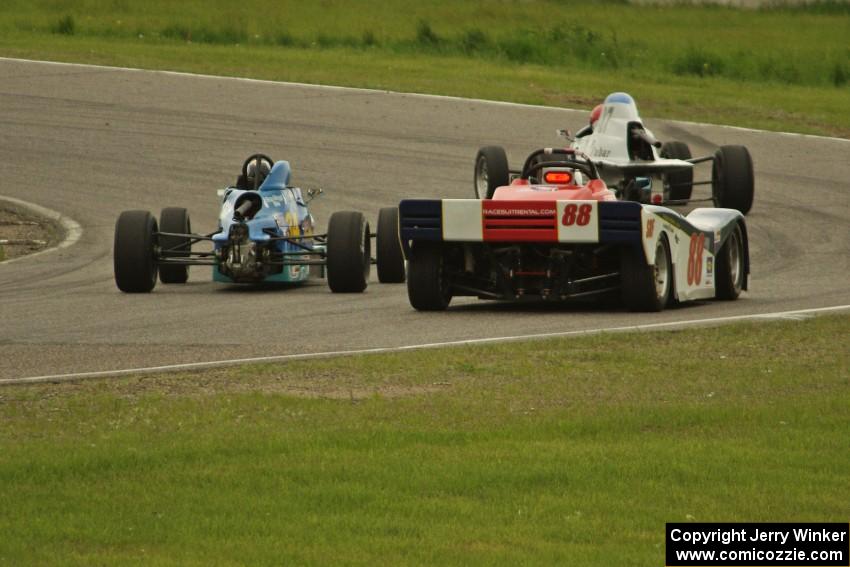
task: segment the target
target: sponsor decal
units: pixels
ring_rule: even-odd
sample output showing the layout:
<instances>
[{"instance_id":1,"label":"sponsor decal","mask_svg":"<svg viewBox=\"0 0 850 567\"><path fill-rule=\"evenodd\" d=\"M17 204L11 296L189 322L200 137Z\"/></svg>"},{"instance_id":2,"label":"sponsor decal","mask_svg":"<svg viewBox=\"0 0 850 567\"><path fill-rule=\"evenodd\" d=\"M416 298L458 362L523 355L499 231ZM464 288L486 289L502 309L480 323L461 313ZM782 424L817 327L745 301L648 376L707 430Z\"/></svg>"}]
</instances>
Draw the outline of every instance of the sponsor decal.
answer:
<instances>
[{"instance_id":1,"label":"sponsor decal","mask_svg":"<svg viewBox=\"0 0 850 567\"><path fill-rule=\"evenodd\" d=\"M677 213L668 211L663 209L661 210L654 210L652 211L654 215L662 220L664 229L670 233L672 227L684 233L688 236L696 232L702 232L695 227L689 224L687 220ZM711 234L709 233L706 238L710 238Z\"/></svg>"},{"instance_id":2,"label":"sponsor decal","mask_svg":"<svg viewBox=\"0 0 850 567\"><path fill-rule=\"evenodd\" d=\"M515 208L509 209L505 208L499 209L486 208L484 213L488 216L521 216L540 217L555 216L557 210L553 209L527 209Z\"/></svg>"},{"instance_id":3,"label":"sponsor decal","mask_svg":"<svg viewBox=\"0 0 850 567\"><path fill-rule=\"evenodd\" d=\"M296 215L291 211L287 211L285 214L285 221L289 228L290 234L292 236L300 236L301 232Z\"/></svg>"},{"instance_id":4,"label":"sponsor decal","mask_svg":"<svg viewBox=\"0 0 850 567\"><path fill-rule=\"evenodd\" d=\"M264 197L263 196L263 201L266 207L277 206L282 206L284 203L284 199L282 195L269 195Z\"/></svg>"},{"instance_id":5,"label":"sponsor decal","mask_svg":"<svg viewBox=\"0 0 850 567\"><path fill-rule=\"evenodd\" d=\"M687 227L680 222L680 219L673 215L661 211L654 213L665 220L665 228L670 232L670 226L674 227L679 230L683 232L689 233L695 230L691 227Z\"/></svg>"}]
</instances>

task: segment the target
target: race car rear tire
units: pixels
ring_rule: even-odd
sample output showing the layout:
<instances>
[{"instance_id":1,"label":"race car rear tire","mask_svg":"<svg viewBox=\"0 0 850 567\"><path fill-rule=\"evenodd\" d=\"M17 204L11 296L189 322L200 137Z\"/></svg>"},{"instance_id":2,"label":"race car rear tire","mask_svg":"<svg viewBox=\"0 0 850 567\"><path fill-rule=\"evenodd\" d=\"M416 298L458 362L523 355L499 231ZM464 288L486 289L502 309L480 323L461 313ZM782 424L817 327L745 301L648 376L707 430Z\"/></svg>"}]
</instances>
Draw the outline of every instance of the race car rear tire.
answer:
<instances>
[{"instance_id":1,"label":"race car rear tire","mask_svg":"<svg viewBox=\"0 0 850 567\"><path fill-rule=\"evenodd\" d=\"M441 311L447 309L452 297L451 290L445 269L445 260L442 248L439 243L429 242L414 242L408 264L408 270L407 285L409 301L416 310L425 311Z\"/></svg>"},{"instance_id":2,"label":"race car rear tire","mask_svg":"<svg viewBox=\"0 0 850 567\"><path fill-rule=\"evenodd\" d=\"M157 263L155 255L156 233L158 229L156 220L148 211L134 210L122 212L116 223L115 231L113 257L114 263L114 275L117 287L123 292L132 293L146 293L151 291L155 286L157 278Z\"/></svg>"},{"instance_id":3,"label":"race car rear tire","mask_svg":"<svg viewBox=\"0 0 850 567\"><path fill-rule=\"evenodd\" d=\"M731 145L729 146L721 146L715 153L712 171L712 194L715 206L734 209L746 214L751 210L754 196L754 180L752 159L746 147Z\"/></svg>"},{"instance_id":4,"label":"race car rear tire","mask_svg":"<svg viewBox=\"0 0 850 567\"><path fill-rule=\"evenodd\" d=\"M716 298L724 300L734 300L738 298L743 288L746 268L745 261L745 253L743 232L740 224L736 224L734 229L722 246L715 260L715 292Z\"/></svg>"},{"instance_id":5,"label":"race car rear tire","mask_svg":"<svg viewBox=\"0 0 850 567\"><path fill-rule=\"evenodd\" d=\"M333 293L361 293L367 288L371 265L371 241L369 227L362 213L354 211L340 211L332 214L328 224L326 257L328 285Z\"/></svg>"},{"instance_id":6,"label":"race car rear tire","mask_svg":"<svg viewBox=\"0 0 850 567\"><path fill-rule=\"evenodd\" d=\"M405 283L405 260L399 234L399 212L397 207L386 207L379 210L376 241L376 254L378 277L380 283Z\"/></svg>"},{"instance_id":7,"label":"race car rear tire","mask_svg":"<svg viewBox=\"0 0 850 567\"><path fill-rule=\"evenodd\" d=\"M160 217L159 231L169 233L191 234L190 220L188 212L185 208L170 207L162 209ZM159 236L160 256L177 257L189 257L191 249L191 241L190 237L165 236ZM189 266L163 263L159 265L159 279L164 284L184 284L188 279Z\"/></svg>"},{"instance_id":8,"label":"race car rear tire","mask_svg":"<svg viewBox=\"0 0 850 567\"><path fill-rule=\"evenodd\" d=\"M507 157L504 148L497 146L487 146L479 149L475 159L474 186L476 198L481 199L492 199L494 193L497 188L509 184L509 169Z\"/></svg>"},{"instance_id":9,"label":"race car rear tire","mask_svg":"<svg viewBox=\"0 0 850 567\"><path fill-rule=\"evenodd\" d=\"M690 200L693 187L693 168L675 170L665 175L666 181L669 186L669 192L667 196L668 200ZM692 158L691 151L687 144L679 141L671 141L664 144L659 152L662 158L686 160Z\"/></svg>"},{"instance_id":10,"label":"race car rear tire","mask_svg":"<svg viewBox=\"0 0 850 567\"><path fill-rule=\"evenodd\" d=\"M642 248L636 247L625 247L621 253L621 295L624 303L631 311L656 312L661 311L671 301L673 286L673 270L669 246L666 237L663 233L656 243L656 256L654 265L647 265Z\"/></svg>"}]
</instances>

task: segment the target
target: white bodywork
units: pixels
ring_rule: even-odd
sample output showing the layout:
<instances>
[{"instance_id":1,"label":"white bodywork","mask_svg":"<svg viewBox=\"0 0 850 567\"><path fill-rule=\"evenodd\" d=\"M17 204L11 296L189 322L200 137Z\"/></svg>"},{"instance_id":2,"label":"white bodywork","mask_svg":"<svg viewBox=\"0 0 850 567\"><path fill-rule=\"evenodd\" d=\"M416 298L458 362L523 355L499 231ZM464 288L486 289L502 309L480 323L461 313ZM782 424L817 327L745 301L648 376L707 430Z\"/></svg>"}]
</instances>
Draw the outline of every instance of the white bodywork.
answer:
<instances>
[{"instance_id":1,"label":"white bodywork","mask_svg":"<svg viewBox=\"0 0 850 567\"><path fill-rule=\"evenodd\" d=\"M657 147L646 144L647 160L630 156L629 147L629 137L631 129L638 127L654 139L653 135L643 124L634 101L631 96L625 93L611 93L604 101L601 115L594 125L578 132L572 147L587 154L600 170L602 177L611 186L623 178L625 173L650 176L673 170L693 168L693 164L685 160L660 158Z\"/></svg>"},{"instance_id":2,"label":"white bodywork","mask_svg":"<svg viewBox=\"0 0 850 567\"><path fill-rule=\"evenodd\" d=\"M641 242L647 264L654 265L658 241L662 237L667 239L673 268L674 293L678 301L715 298L715 259L727 235L738 222L744 222L741 213L731 209L696 209L686 216L663 206L643 205L641 213ZM551 242L559 244L588 244L600 242L598 218L598 201L567 201L559 200L551 203L547 210L530 209L526 212L521 201L504 201L505 215L534 217L553 216L557 219L557 238ZM442 201L442 240L460 242L489 242L484 226L485 206L489 208L493 202L474 199L448 199ZM563 226L564 209L569 205L580 207L585 205L589 212L588 221L582 226ZM500 212L492 210L486 212L491 214Z\"/></svg>"},{"instance_id":3,"label":"white bodywork","mask_svg":"<svg viewBox=\"0 0 850 567\"><path fill-rule=\"evenodd\" d=\"M664 235L668 242L674 274L674 292L677 300L682 301L713 298L715 294L714 275L715 258L720 248L720 227L698 227L681 215L669 209L650 205L645 205L642 212L642 243L648 264L655 264L658 239ZM689 275L691 269L695 270Z\"/></svg>"}]
</instances>

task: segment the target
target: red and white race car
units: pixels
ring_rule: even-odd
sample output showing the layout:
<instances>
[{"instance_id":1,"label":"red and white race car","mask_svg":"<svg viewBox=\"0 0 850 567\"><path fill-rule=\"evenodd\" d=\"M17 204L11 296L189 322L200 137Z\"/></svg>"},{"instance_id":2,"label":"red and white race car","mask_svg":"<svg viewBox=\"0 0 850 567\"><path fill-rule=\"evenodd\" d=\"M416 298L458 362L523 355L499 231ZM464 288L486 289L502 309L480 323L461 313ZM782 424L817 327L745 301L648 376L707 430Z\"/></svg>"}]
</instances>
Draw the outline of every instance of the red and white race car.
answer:
<instances>
[{"instance_id":1,"label":"red and white race car","mask_svg":"<svg viewBox=\"0 0 850 567\"><path fill-rule=\"evenodd\" d=\"M715 298L736 299L747 286L749 260L746 222L740 210L722 208L697 208L685 216L666 207L618 199L601 177L594 161L579 150L546 148L531 153L511 183L495 188L490 199L403 200L399 206L400 238L408 260L408 293L411 305L418 310L445 310L453 296L473 296L490 299L516 299L529 295L557 301L619 292L628 308L639 311L659 311L672 302Z\"/></svg>"}]
</instances>

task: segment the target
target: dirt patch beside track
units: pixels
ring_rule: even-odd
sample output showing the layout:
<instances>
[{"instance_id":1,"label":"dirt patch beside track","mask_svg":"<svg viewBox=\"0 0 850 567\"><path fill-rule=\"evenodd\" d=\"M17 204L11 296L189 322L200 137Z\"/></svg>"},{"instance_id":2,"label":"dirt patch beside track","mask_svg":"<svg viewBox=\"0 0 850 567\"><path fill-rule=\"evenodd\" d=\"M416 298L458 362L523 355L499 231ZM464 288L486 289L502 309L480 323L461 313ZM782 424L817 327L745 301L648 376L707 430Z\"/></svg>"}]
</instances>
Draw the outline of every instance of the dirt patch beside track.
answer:
<instances>
[{"instance_id":1,"label":"dirt patch beside track","mask_svg":"<svg viewBox=\"0 0 850 567\"><path fill-rule=\"evenodd\" d=\"M0 261L11 259L38 252L55 245L61 240L62 230L56 223L51 220L40 217L25 209L0 200Z\"/></svg>"}]
</instances>

